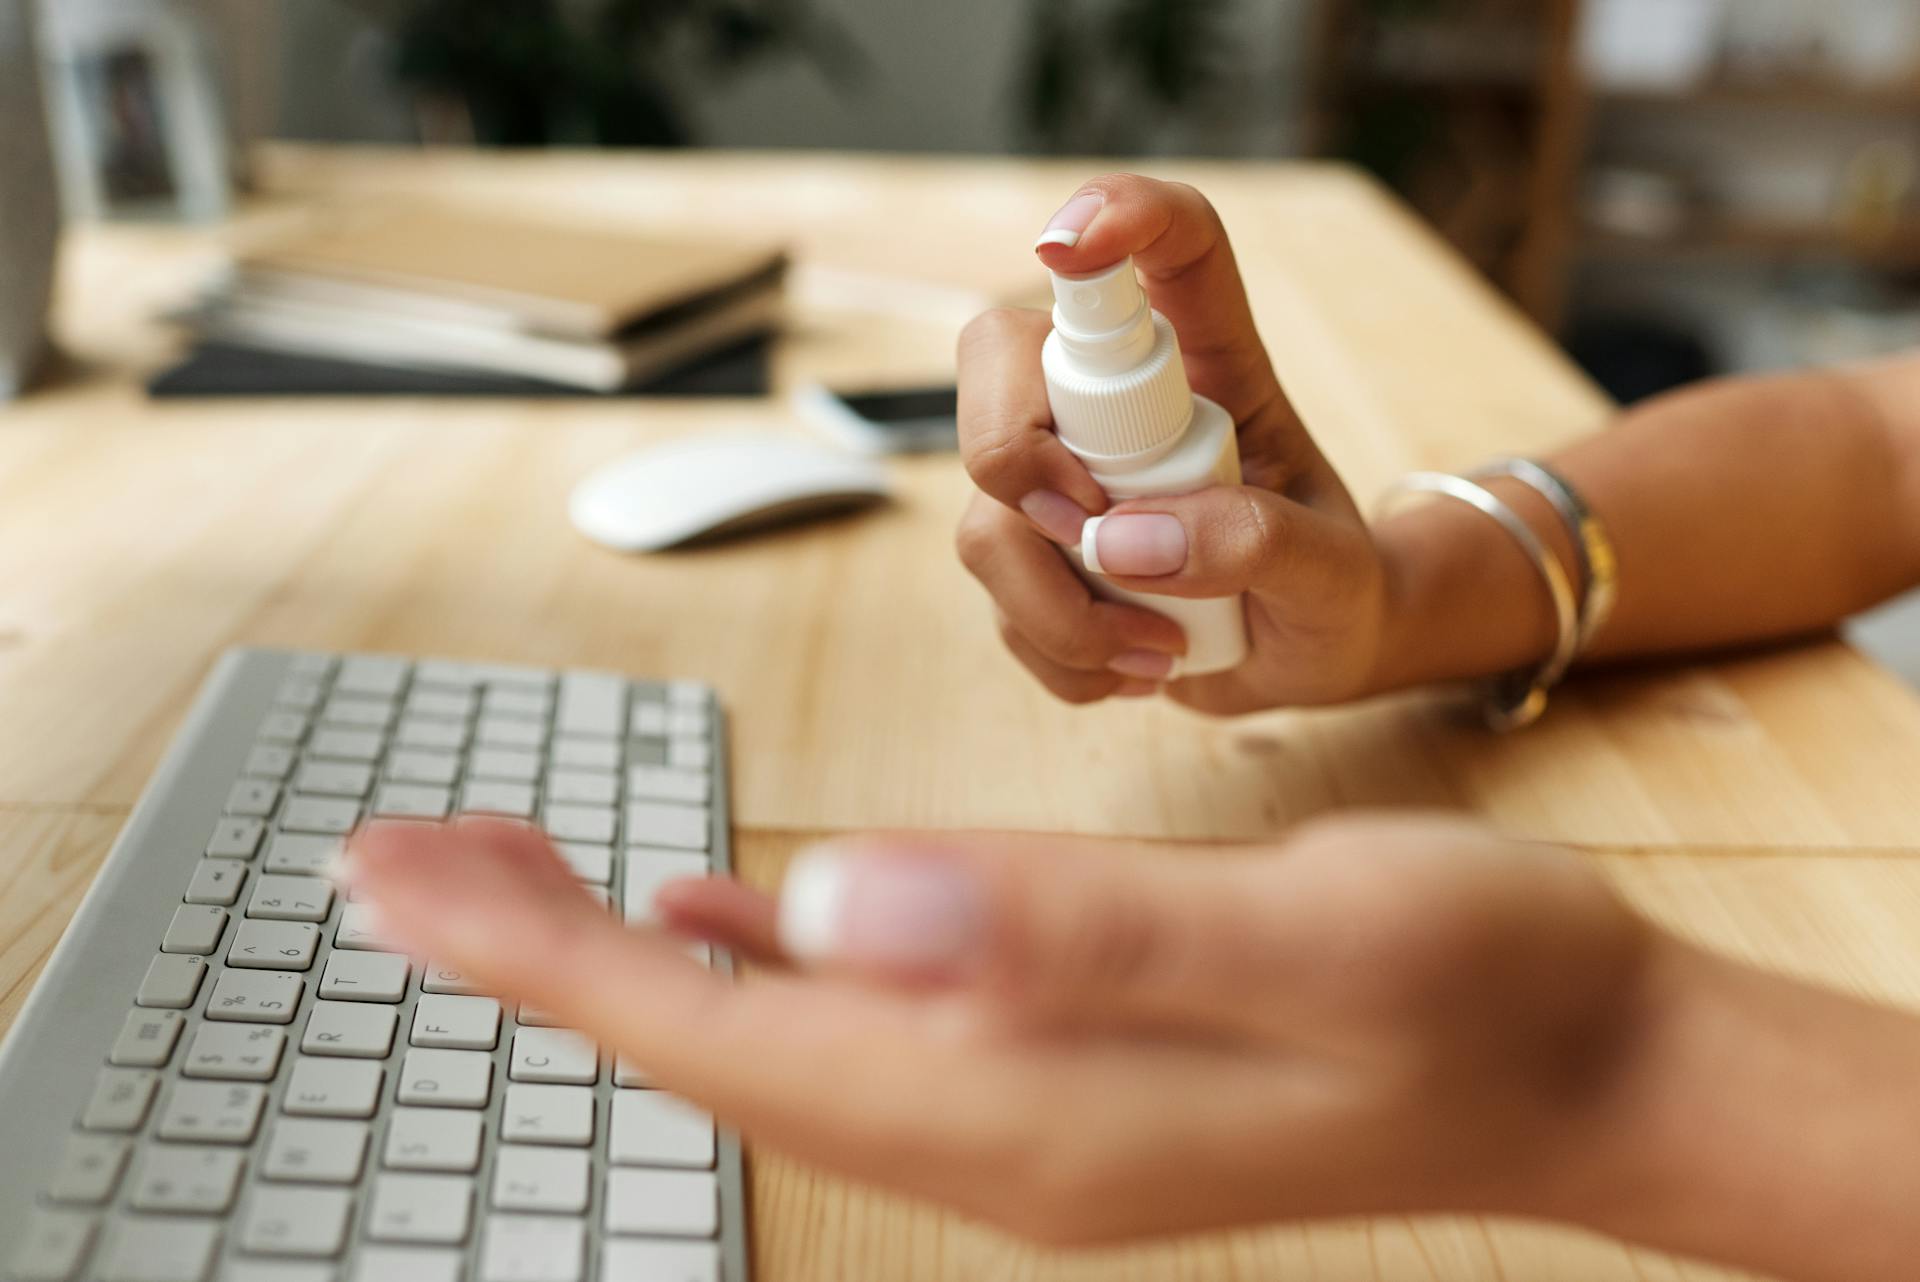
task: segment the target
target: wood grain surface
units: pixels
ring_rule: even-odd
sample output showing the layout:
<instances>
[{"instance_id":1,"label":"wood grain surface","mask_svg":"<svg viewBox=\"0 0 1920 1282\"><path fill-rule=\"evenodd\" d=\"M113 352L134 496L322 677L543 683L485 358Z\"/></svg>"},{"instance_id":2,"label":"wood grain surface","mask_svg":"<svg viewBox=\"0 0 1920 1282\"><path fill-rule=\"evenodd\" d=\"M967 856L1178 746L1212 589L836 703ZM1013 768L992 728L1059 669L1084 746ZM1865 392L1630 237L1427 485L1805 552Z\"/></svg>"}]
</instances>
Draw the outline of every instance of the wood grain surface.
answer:
<instances>
[{"instance_id":1,"label":"wood grain surface","mask_svg":"<svg viewBox=\"0 0 1920 1282\"><path fill-rule=\"evenodd\" d=\"M1589 849L1634 901L1675 928L1748 958L1903 1002L1920 1001L1920 704L1894 679L1835 641L1575 681L1539 728L1505 740L1481 734L1438 693L1219 723L1155 704L1073 709L1053 703L999 651L983 597L954 563L949 538L969 487L951 457L896 462L897 499L878 511L689 552L634 559L591 547L566 525L566 494L586 472L641 445L733 425L795 430L780 398L799 382L950 377L953 334L968 314L995 301L1032 301L1043 282L1026 247L1090 164L787 155L489 156L280 147L261 157L268 194L228 228L98 228L71 233L63 253L58 329L75 362L62 384L0 413L0 1022L8 1023L210 664L227 644L260 643L581 664L714 681L732 717L738 844L745 874L766 885L807 835L877 825L998 826L1147 838L1259 838L1322 810L1360 805L1450 807ZM307 400L149 403L138 388L174 345L153 312L182 302L223 256L343 203L418 197L618 225L786 236L797 256L793 329L779 350L775 399L702 401ZM1208 191L1227 218L1259 321L1290 395L1361 497L1409 467L1459 467L1495 452L1536 451L1605 423L1608 404L1556 351L1368 180L1320 166L1156 164ZM1727 1276L1553 1229L1455 1220L1313 1226L1096 1254L1047 1254L755 1152L754 1227L759 1282L859 1279L1657 1280Z\"/></svg>"}]
</instances>

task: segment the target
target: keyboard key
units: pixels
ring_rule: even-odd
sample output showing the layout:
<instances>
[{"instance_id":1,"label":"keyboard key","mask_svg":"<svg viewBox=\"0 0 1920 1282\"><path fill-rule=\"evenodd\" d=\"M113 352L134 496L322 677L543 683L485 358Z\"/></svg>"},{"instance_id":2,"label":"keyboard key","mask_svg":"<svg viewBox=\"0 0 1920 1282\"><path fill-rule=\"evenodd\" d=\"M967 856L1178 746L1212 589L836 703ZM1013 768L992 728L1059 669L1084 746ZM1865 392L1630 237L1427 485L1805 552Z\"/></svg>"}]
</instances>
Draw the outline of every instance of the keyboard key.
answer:
<instances>
[{"instance_id":1,"label":"keyboard key","mask_svg":"<svg viewBox=\"0 0 1920 1282\"><path fill-rule=\"evenodd\" d=\"M185 1017L176 1010L152 1010L136 1008L128 1014L108 1056L108 1063L118 1066L156 1068L167 1064L185 1025Z\"/></svg>"},{"instance_id":2,"label":"keyboard key","mask_svg":"<svg viewBox=\"0 0 1920 1282\"><path fill-rule=\"evenodd\" d=\"M609 772L566 770L553 770L548 773L546 783L546 796L549 803L576 804L611 807L617 801L618 783L616 776Z\"/></svg>"},{"instance_id":3,"label":"keyboard key","mask_svg":"<svg viewBox=\"0 0 1920 1282\"><path fill-rule=\"evenodd\" d=\"M334 684L334 691L383 698L397 697L404 683L409 665L406 660L385 656L349 656L342 658Z\"/></svg>"},{"instance_id":4,"label":"keyboard key","mask_svg":"<svg viewBox=\"0 0 1920 1282\"><path fill-rule=\"evenodd\" d=\"M283 1112L296 1115L350 1118L370 1118L374 1115L384 1077L382 1064L357 1060L298 1059L294 1064L282 1103Z\"/></svg>"},{"instance_id":5,"label":"keyboard key","mask_svg":"<svg viewBox=\"0 0 1920 1282\"><path fill-rule=\"evenodd\" d=\"M551 744L552 763L558 767L616 772L620 765L620 748L617 739L559 737Z\"/></svg>"},{"instance_id":6,"label":"keyboard key","mask_svg":"<svg viewBox=\"0 0 1920 1282\"><path fill-rule=\"evenodd\" d=\"M588 1087L513 1083L508 1086L501 1118L502 1138L514 1142L579 1147L592 1143L595 1106L592 1089Z\"/></svg>"},{"instance_id":7,"label":"keyboard key","mask_svg":"<svg viewBox=\"0 0 1920 1282\"><path fill-rule=\"evenodd\" d=\"M453 752L463 748L467 740L467 728L464 722L454 722L409 716L400 722L395 733L395 740L401 746L412 749L428 749Z\"/></svg>"},{"instance_id":8,"label":"keyboard key","mask_svg":"<svg viewBox=\"0 0 1920 1282\"><path fill-rule=\"evenodd\" d=\"M305 713L289 710L282 710L268 714L262 721L257 733L259 739L268 743L280 745L297 744L305 736L309 722Z\"/></svg>"},{"instance_id":9,"label":"keyboard key","mask_svg":"<svg viewBox=\"0 0 1920 1282\"><path fill-rule=\"evenodd\" d=\"M208 856L232 859L251 859L257 850L265 830L265 823L260 818L228 817L218 822L205 850Z\"/></svg>"},{"instance_id":10,"label":"keyboard key","mask_svg":"<svg viewBox=\"0 0 1920 1282\"><path fill-rule=\"evenodd\" d=\"M322 878L270 874L260 877L245 914L250 918L313 923L324 921L330 913L334 892L332 884Z\"/></svg>"},{"instance_id":11,"label":"keyboard key","mask_svg":"<svg viewBox=\"0 0 1920 1282\"><path fill-rule=\"evenodd\" d=\"M159 1075L149 1070L107 1068L96 1076L94 1089L82 1114L80 1125L87 1130L125 1132L139 1129L146 1118L159 1084Z\"/></svg>"},{"instance_id":12,"label":"keyboard key","mask_svg":"<svg viewBox=\"0 0 1920 1282\"><path fill-rule=\"evenodd\" d=\"M389 1173L377 1177L367 1220L367 1236L377 1241L437 1243L459 1243L466 1239L470 1224L473 1186L470 1177L458 1176Z\"/></svg>"},{"instance_id":13,"label":"keyboard key","mask_svg":"<svg viewBox=\"0 0 1920 1282\"><path fill-rule=\"evenodd\" d=\"M481 715L487 717L505 717L545 721L551 707L550 697L543 689L498 687L487 690L481 705Z\"/></svg>"},{"instance_id":14,"label":"keyboard key","mask_svg":"<svg viewBox=\"0 0 1920 1282\"><path fill-rule=\"evenodd\" d=\"M384 1058L391 1050L399 1016L391 1005L357 1002L342 1002L321 1000L314 1003L301 1044L302 1053L313 1055L359 1058Z\"/></svg>"},{"instance_id":15,"label":"keyboard key","mask_svg":"<svg viewBox=\"0 0 1920 1282\"><path fill-rule=\"evenodd\" d=\"M717 1243L661 1241L637 1239L610 1239L603 1244L600 1282L721 1282L721 1255Z\"/></svg>"},{"instance_id":16,"label":"keyboard key","mask_svg":"<svg viewBox=\"0 0 1920 1282\"><path fill-rule=\"evenodd\" d=\"M664 738L667 733L669 710L663 702L645 701L635 703L628 727L632 736L646 738Z\"/></svg>"},{"instance_id":17,"label":"keyboard key","mask_svg":"<svg viewBox=\"0 0 1920 1282\"><path fill-rule=\"evenodd\" d=\"M283 1029L269 1025L205 1023L198 1028L181 1070L187 1077L258 1081L271 1081L277 1070L288 1037Z\"/></svg>"},{"instance_id":18,"label":"keyboard key","mask_svg":"<svg viewBox=\"0 0 1920 1282\"><path fill-rule=\"evenodd\" d=\"M303 971L312 968L321 935L318 927L305 922L242 920L225 959L230 967Z\"/></svg>"},{"instance_id":19,"label":"keyboard key","mask_svg":"<svg viewBox=\"0 0 1920 1282\"><path fill-rule=\"evenodd\" d=\"M276 833L269 841L263 867L268 874L311 875L324 873L342 849L340 837L290 833Z\"/></svg>"},{"instance_id":20,"label":"keyboard key","mask_svg":"<svg viewBox=\"0 0 1920 1282\"><path fill-rule=\"evenodd\" d=\"M390 700L354 697L341 694L327 701L320 714L322 725L336 725L364 729L384 730L394 719L396 705Z\"/></svg>"},{"instance_id":21,"label":"keyboard key","mask_svg":"<svg viewBox=\"0 0 1920 1282\"><path fill-rule=\"evenodd\" d=\"M460 1251L421 1247L394 1247L368 1246L360 1250L351 1282L459 1282L463 1257Z\"/></svg>"},{"instance_id":22,"label":"keyboard key","mask_svg":"<svg viewBox=\"0 0 1920 1282\"><path fill-rule=\"evenodd\" d=\"M530 819L535 809L535 791L530 785L504 782L475 780L463 786L459 807L464 812L497 814Z\"/></svg>"},{"instance_id":23,"label":"keyboard key","mask_svg":"<svg viewBox=\"0 0 1920 1282\"><path fill-rule=\"evenodd\" d=\"M193 1004L202 981L209 968L204 959L196 955L173 955L162 953L153 958L139 989L135 1002L142 1007L185 1009Z\"/></svg>"},{"instance_id":24,"label":"keyboard key","mask_svg":"<svg viewBox=\"0 0 1920 1282\"><path fill-rule=\"evenodd\" d=\"M226 813L233 815L263 817L271 814L278 801L280 793L279 785L269 780L253 779L243 779L232 785L225 807Z\"/></svg>"},{"instance_id":25,"label":"keyboard key","mask_svg":"<svg viewBox=\"0 0 1920 1282\"><path fill-rule=\"evenodd\" d=\"M475 724L474 735L476 742L487 746L535 750L544 746L547 730L543 722L508 717L483 715Z\"/></svg>"},{"instance_id":26,"label":"keyboard key","mask_svg":"<svg viewBox=\"0 0 1920 1282\"><path fill-rule=\"evenodd\" d=\"M243 773L250 776L278 781L284 781L292 769L295 759L295 753L287 747L273 744L257 744L250 752L243 766Z\"/></svg>"},{"instance_id":27,"label":"keyboard key","mask_svg":"<svg viewBox=\"0 0 1920 1282\"><path fill-rule=\"evenodd\" d=\"M614 840L617 823L617 813L610 807L550 804L546 807L543 821L547 832L557 840L610 843Z\"/></svg>"},{"instance_id":28,"label":"keyboard key","mask_svg":"<svg viewBox=\"0 0 1920 1282\"><path fill-rule=\"evenodd\" d=\"M663 1166L712 1168L716 1157L715 1127L710 1115L664 1092L649 1090L617 1090L612 1097L608 1159L615 1165Z\"/></svg>"},{"instance_id":29,"label":"keyboard key","mask_svg":"<svg viewBox=\"0 0 1920 1282\"><path fill-rule=\"evenodd\" d=\"M613 1078L615 1086L621 1088L645 1088L651 1086L651 1079L638 1065L624 1056L618 1056L616 1060Z\"/></svg>"},{"instance_id":30,"label":"keyboard key","mask_svg":"<svg viewBox=\"0 0 1920 1282\"><path fill-rule=\"evenodd\" d=\"M389 783L382 785L375 798L373 812L379 816L397 818L441 819L447 815L451 799L450 789L438 786Z\"/></svg>"},{"instance_id":31,"label":"keyboard key","mask_svg":"<svg viewBox=\"0 0 1920 1282\"><path fill-rule=\"evenodd\" d=\"M598 1078L598 1058L596 1045L581 1034L570 1030L547 1028L521 1028L513 1036L509 1073L511 1080L545 1083L591 1085Z\"/></svg>"},{"instance_id":32,"label":"keyboard key","mask_svg":"<svg viewBox=\"0 0 1920 1282\"><path fill-rule=\"evenodd\" d=\"M528 750L512 748L476 748L469 758L467 771L469 778L528 784L538 781L542 764L540 754Z\"/></svg>"},{"instance_id":33,"label":"keyboard key","mask_svg":"<svg viewBox=\"0 0 1920 1282\"><path fill-rule=\"evenodd\" d=\"M96 1234L96 1223L91 1217L65 1212L40 1212L30 1222L23 1240L15 1244L10 1262L11 1276L16 1282L73 1282Z\"/></svg>"},{"instance_id":34,"label":"keyboard key","mask_svg":"<svg viewBox=\"0 0 1920 1282\"><path fill-rule=\"evenodd\" d=\"M56 1202L80 1205L100 1205L111 1198L131 1153L131 1140L107 1135L74 1134L66 1140L61 1161L48 1190L48 1197Z\"/></svg>"},{"instance_id":35,"label":"keyboard key","mask_svg":"<svg viewBox=\"0 0 1920 1282\"><path fill-rule=\"evenodd\" d=\"M484 1122L481 1113L463 1110L401 1107L392 1112L383 1163L393 1169L465 1173L478 1171Z\"/></svg>"},{"instance_id":36,"label":"keyboard key","mask_svg":"<svg viewBox=\"0 0 1920 1282\"><path fill-rule=\"evenodd\" d=\"M398 1095L398 1102L436 1107L483 1108L488 1102L492 1080L493 1060L483 1052L429 1049L410 1049L403 1060Z\"/></svg>"},{"instance_id":37,"label":"keyboard key","mask_svg":"<svg viewBox=\"0 0 1920 1282\"><path fill-rule=\"evenodd\" d=\"M256 1085L190 1081L174 1083L156 1132L161 1139L226 1143L247 1143L256 1133L266 1098L265 1088Z\"/></svg>"},{"instance_id":38,"label":"keyboard key","mask_svg":"<svg viewBox=\"0 0 1920 1282\"><path fill-rule=\"evenodd\" d=\"M196 867L184 897L188 904L232 906L240 895L247 873L246 865L227 858L208 858L200 861Z\"/></svg>"},{"instance_id":39,"label":"keyboard key","mask_svg":"<svg viewBox=\"0 0 1920 1282\"><path fill-rule=\"evenodd\" d=\"M370 1130L366 1122L283 1118L275 1122L261 1171L265 1179L348 1185L359 1180L364 1165Z\"/></svg>"},{"instance_id":40,"label":"keyboard key","mask_svg":"<svg viewBox=\"0 0 1920 1282\"><path fill-rule=\"evenodd\" d=\"M205 1018L218 1021L235 1021L280 1024L290 1023L305 987L305 980L298 974L225 970L219 975L205 1011Z\"/></svg>"},{"instance_id":41,"label":"keyboard key","mask_svg":"<svg viewBox=\"0 0 1920 1282\"><path fill-rule=\"evenodd\" d=\"M287 670L288 675L323 681L333 670L336 662L334 656L322 653L304 652L292 652L287 655Z\"/></svg>"},{"instance_id":42,"label":"keyboard key","mask_svg":"<svg viewBox=\"0 0 1920 1282\"><path fill-rule=\"evenodd\" d=\"M256 1187L252 1192L240 1234L242 1249L261 1254L307 1257L333 1257L344 1247L353 1198L345 1191L328 1189Z\"/></svg>"},{"instance_id":43,"label":"keyboard key","mask_svg":"<svg viewBox=\"0 0 1920 1282\"><path fill-rule=\"evenodd\" d=\"M479 1276L481 1282L583 1282L585 1257L585 1222L544 1216L497 1215L489 1218L484 1233Z\"/></svg>"},{"instance_id":44,"label":"keyboard key","mask_svg":"<svg viewBox=\"0 0 1920 1282\"><path fill-rule=\"evenodd\" d=\"M612 846L601 844L558 840L556 847L563 859L567 862L575 877L590 884L604 886L610 884L613 864Z\"/></svg>"},{"instance_id":45,"label":"keyboard key","mask_svg":"<svg viewBox=\"0 0 1920 1282\"><path fill-rule=\"evenodd\" d=\"M492 1205L501 1209L579 1214L588 1208L590 1161L585 1150L533 1146L501 1145L495 1156Z\"/></svg>"},{"instance_id":46,"label":"keyboard key","mask_svg":"<svg viewBox=\"0 0 1920 1282\"><path fill-rule=\"evenodd\" d=\"M491 1050L497 1045L501 1016L500 1002L488 997L424 994L416 1002L409 1042L415 1046L476 1050Z\"/></svg>"},{"instance_id":47,"label":"keyboard key","mask_svg":"<svg viewBox=\"0 0 1920 1282\"><path fill-rule=\"evenodd\" d=\"M627 855L623 907L625 920L633 924L653 923L657 921L653 899L659 888L667 882L684 878L708 876L710 869L705 855L684 852L630 850Z\"/></svg>"},{"instance_id":48,"label":"keyboard key","mask_svg":"<svg viewBox=\"0 0 1920 1282\"><path fill-rule=\"evenodd\" d=\"M627 844L705 850L709 844L710 828L709 813L707 807L655 802L630 802L626 808L626 840Z\"/></svg>"},{"instance_id":49,"label":"keyboard key","mask_svg":"<svg viewBox=\"0 0 1920 1282\"><path fill-rule=\"evenodd\" d=\"M561 674L554 720L557 733L604 737L618 735L625 724L626 681L617 675L583 671L569 671Z\"/></svg>"},{"instance_id":50,"label":"keyboard key","mask_svg":"<svg viewBox=\"0 0 1920 1282\"><path fill-rule=\"evenodd\" d=\"M130 1204L139 1211L217 1213L226 1212L235 1201L244 1164L244 1154L236 1150L182 1145L153 1145L142 1151L137 1175L131 1187Z\"/></svg>"},{"instance_id":51,"label":"keyboard key","mask_svg":"<svg viewBox=\"0 0 1920 1282\"><path fill-rule=\"evenodd\" d=\"M517 1022L522 1025L536 1027L558 1027L564 1022L551 1012L522 1002L516 1013Z\"/></svg>"},{"instance_id":52,"label":"keyboard key","mask_svg":"<svg viewBox=\"0 0 1920 1282\"><path fill-rule=\"evenodd\" d=\"M334 1271L330 1265L323 1263L303 1263L254 1259L232 1261L226 1264L219 1276L218 1282L335 1282Z\"/></svg>"},{"instance_id":53,"label":"keyboard key","mask_svg":"<svg viewBox=\"0 0 1920 1282\"><path fill-rule=\"evenodd\" d=\"M632 799L670 802L704 806L710 801L711 779L706 773L667 766L634 766L628 770L627 791Z\"/></svg>"},{"instance_id":54,"label":"keyboard key","mask_svg":"<svg viewBox=\"0 0 1920 1282\"><path fill-rule=\"evenodd\" d=\"M718 1182L712 1173L617 1166L607 1172L604 1222L608 1232L689 1237L714 1237L718 1230Z\"/></svg>"},{"instance_id":55,"label":"keyboard key","mask_svg":"<svg viewBox=\"0 0 1920 1282\"><path fill-rule=\"evenodd\" d=\"M349 903L343 907L340 919L335 931L334 944L336 948L360 951L391 951L391 945L380 938L377 929L377 922L372 909L365 905Z\"/></svg>"},{"instance_id":56,"label":"keyboard key","mask_svg":"<svg viewBox=\"0 0 1920 1282\"><path fill-rule=\"evenodd\" d=\"M444 993L468 995L485 995L480 986L463 971L451 966L429 961L423 973L421 988L424 993Z\"/></svg>"},{"instance_id":57,"label":"keyboard key","mask_svg":"<svg viewBox=\"0 0 1920 1282\"><path fill-rule=\"evenodd\" d=\"M309 756L353 762L371 762L379 758L383 745L383 737L378 731L358 730L342 728L325 728L316 732L308 748Z\"/></svg>"},{"instance_id":58,"label":"keyboard key","mask_svg":"<svg viewBox=\"0 0 1920 1282\"><path fill-rule=\"evenodd\" d=\"M309 713L323 700L324 686L321 680L303 676L292 676L285 680L275 694L274 702L281 707Z\"/></svg>"},{"instance_id":59,"label":"keyboard key","mask_svg":"<svg viewBox=\"0 0 1920 1282\"><path fill-rule=\"evenodd\" d=\"M364 797L372 785L373 769L364 763L315 759L302 764L293 784L295 793L360 799Z\"/></svg>"},{"instance_id":60,"label":"keyboard key","mask_svg":"<svg viewBox=\"0 0 1920 1282\"><path fill-rule=\"evenodd\" d=\"M218 1242L220 1225L203 1220L126 1216L111 1226L101 1255L93 1271L101 1282L205 1282Z\"/></svg>"},{"instance_id":61,"label":"keyboard key","mask_svg":"<svg viewBox=\"0 0 1920 1282\"><path fill-rule=\"evenodd\" d=\"M405 706L406 715L438 719L465 720L473 714L476 702L473 693L468 690L437 689L416 687L408 696Z\"/></svg>"},{"instance_id":62,"label":"keyboard key","mask_svg":"<svg viewBox=\"0 0 1920 1282\"><path fill-rule=\"evenodd\" d=\"M460 759L451 753L414 749L395 751L388 759L386 767L387 777L397 782L434 785L451 785L459 775Z\"/></svg>"},{"instance_id":63,"label":"keyboard key","mask_svg":"<svg viewBox=\"0 0 1920 1282\"><path fill-rule=\"evenodd\" d=\"M670 740L666 757L666 764L687 769L706 770L711 768L713 755L711 744L707 740L681 737Z\"/></svg>"},{"instance_id":64,"label":"keyboard key","mask_svg":"<svg viewBox=\"0 0 1920 1282\"><path fill-rule=\"evenodd\" d=\"M375 1002L399 1002L404 998L410 971L409 959L401 953L342 951L330 952L320 985L320 996L327 999Z\"/></svg>"},{"instance_id":65,"label":"keyboard key","mask_svg":"<svg viewBox=\"0 0 1920 1282\"><path fill-rule=\"evenodd\" d=\"M162 951L172 953L211 954L217 948L229 914L218 906L183 905L177 909L163 938Z\"/></svg>"},{"instance_id":66,"label":"keyboard key","mask_svg":"<svg viewBox=\"0 0 1920 1282\"><path fill-rule=\"evenodd\" d=\"M359 820L361 807L357 801L296 796L289 800L280 817L280 827L285 831L340 835L348 834Z\"/></svg>"}]
</instances>

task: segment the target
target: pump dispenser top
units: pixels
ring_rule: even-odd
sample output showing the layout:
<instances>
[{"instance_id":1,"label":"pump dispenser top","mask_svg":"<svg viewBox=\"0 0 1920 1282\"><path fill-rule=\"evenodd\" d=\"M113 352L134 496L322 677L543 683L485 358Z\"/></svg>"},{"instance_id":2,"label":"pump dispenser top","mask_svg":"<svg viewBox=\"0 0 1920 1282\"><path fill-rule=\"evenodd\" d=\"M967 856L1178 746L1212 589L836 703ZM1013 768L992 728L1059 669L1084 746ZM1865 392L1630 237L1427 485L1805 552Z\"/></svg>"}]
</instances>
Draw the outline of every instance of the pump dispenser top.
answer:
<instances>
[{"instance_id":1,"label":"pump dispenser top","mask_svg":"<svg viewBox=\"0 0 1920 1282\"><path fill-rule=\"evenodd\" d=\"M1102 271L1083 275L1052 274L1054 328L1042 352L1056 426L1060 439L1090 464L1099 462L1139 465L1159 456L1183 435L1191 419L1194 404L1172 328L1163 316L1150 309L1129 257Z\"/></svg>"}]
</instances>

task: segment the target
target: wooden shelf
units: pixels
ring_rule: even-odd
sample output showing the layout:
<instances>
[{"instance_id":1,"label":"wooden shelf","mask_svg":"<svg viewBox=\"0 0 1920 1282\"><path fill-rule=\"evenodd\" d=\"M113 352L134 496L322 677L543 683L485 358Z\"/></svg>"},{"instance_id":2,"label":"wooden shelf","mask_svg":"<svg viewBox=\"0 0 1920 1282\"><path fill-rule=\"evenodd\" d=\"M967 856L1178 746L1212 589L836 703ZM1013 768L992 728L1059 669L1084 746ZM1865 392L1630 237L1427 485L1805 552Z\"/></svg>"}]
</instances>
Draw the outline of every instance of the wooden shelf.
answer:
<instances>
[{"instance_id":1,"label":"wooden shelf","mask_svg":"<svg viewBox=\"0 0 1920 1282\"><path fill-rule=\"evenodd\" d=\"M1711 223L1668 237L1642 237L1592 230L1582 234L1581 251L1589 257L1621 260L1690 257L1809 258L1845 258L1880 267L1920 269L1920 218L1914 218L1881 235L1865 235L1834 224L1735 222Z\"/></svg>"},{"instance_id":2,"label":"wooden shelf","mask_svg":"<svg viewBox=\"0 0 1920 1282\"><path fill-rule=\"evenodd\" d=\"M1659 108L1689 107L1733 107L1845 113L1883 113L1920 112L1920 76L1910 82L1879 85L1795 80L1762 83L1720 82L1676 90L1595 88L1594 101L1607 106Z\"/></svg>"}]
</instances>

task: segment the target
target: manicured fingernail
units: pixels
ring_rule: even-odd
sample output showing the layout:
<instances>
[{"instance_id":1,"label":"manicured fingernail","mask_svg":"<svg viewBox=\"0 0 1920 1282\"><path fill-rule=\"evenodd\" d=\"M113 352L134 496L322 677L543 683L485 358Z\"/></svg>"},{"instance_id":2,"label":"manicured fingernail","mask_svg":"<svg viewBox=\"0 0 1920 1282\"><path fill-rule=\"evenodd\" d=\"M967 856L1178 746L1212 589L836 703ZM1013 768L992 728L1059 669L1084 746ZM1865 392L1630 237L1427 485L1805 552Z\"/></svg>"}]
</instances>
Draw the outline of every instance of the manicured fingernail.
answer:
<instances>
[{"instance_id":1,"label":"manicured fingernail","mask_svg":"<svg viewBox=\"0 0 1920 1282\"><path fill-rule=\"evenodd\" d=\"M1184 566L1187 555L1187 541L1184 527L1178 518L1164 513L1106 515L1088 519L1081 530L1080 548L1084 564L1096 573L1135 576L1159 576L1174 573Z\"/></svg>"},{"instance_id":2,"label":"manicured fingernail","mask_svg":"<svg viewBox=\"0 0 1920 1282\"><path fill-rule=\"evenodd\" d=\"M1155 681L1165 680L1173 668L1174 655L1143 649L1130 649L1119 653L1107 664L1109 670L1125 676Z\"/></svg>"},{"instance_id":3,"label":"manicured fingernail","mask_svg":"<svg viewBox=\"0 0 1920 1282\"><path fill-rule=\"evenodd\" d=\"M1160 685L1156 681L1134 678L1129 678L1118 685L1114 691L1115 697L1134 698L1150 697L1159 691Z\"/></svg>"},{"instance_id":4,"label":"manicured fingernail","mask_svg":"<svg viewBox=\"0 0 1920 1282\"><path fill-rule=\"evenodd\" d=\"M1104 196L1096 191L1074 196L1054 214L1035 243L1035 249L1051 244L1073 247L1077 244L1088 227L1104 205Z\"/></svg>"},{"instance_id":5,"label":"manicured fingernail","mask_svg":"<svg viewBox=\"0 0 1920 1282\"><path fill-rule=\"evenodd\" d=\"M804 852L788 872L780 897L778 928L781 946L794 957L809 961L831 960L920 972L954 971L977 955L986 935L985 901L978 885L960 869L939 859L910 855L891 857L849 854L828 845Z\"/></svg>"},{"instance_id":6,"label":"manicured fingernail","mask_svg":"<svg viewBox=\"0 0 1920 1282\"><path fill-rule=\"evenodd\" d=\"M1088 515L1078 504L1058 493L1042 490L1029 493L1020 502L1021 511L1055 542L1070 546L1080 543L1082 527Z\"/></svg>"}]
</instances>

